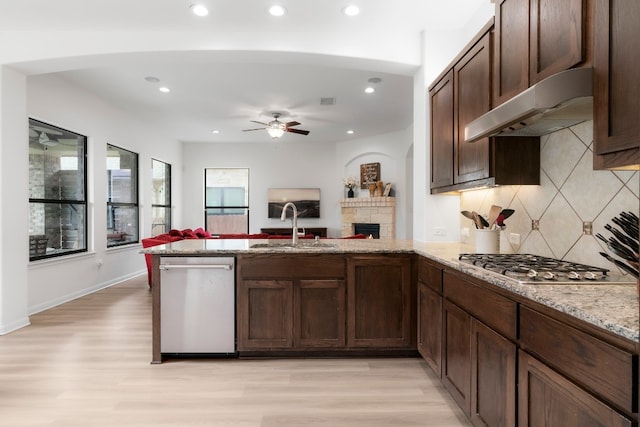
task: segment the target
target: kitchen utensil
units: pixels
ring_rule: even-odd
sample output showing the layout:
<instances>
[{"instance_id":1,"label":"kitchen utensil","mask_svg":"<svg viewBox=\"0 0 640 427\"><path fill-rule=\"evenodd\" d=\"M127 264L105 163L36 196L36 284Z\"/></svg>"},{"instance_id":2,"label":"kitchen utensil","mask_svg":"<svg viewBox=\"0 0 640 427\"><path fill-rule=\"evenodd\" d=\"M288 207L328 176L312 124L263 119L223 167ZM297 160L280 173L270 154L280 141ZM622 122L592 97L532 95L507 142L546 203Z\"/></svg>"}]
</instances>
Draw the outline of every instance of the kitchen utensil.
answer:
<instances>
[{"instance_id":1,"label":"kitchen utensil","mask_svg":"<svg viewBox=\"0 0 640 427\"><path fill-rule=\"evenodd\" d=\"M623 262L610 256L610 255L604 252L599 252L601 256L602 256L622 269L627 272L631 274L635 277L638 278L640 274L637 270Z\"/></svg>"},{"instance_id":2,"label":"kitchen utensil","mask_svg":"<svg viewBox=\"0 0 640 427\"><path fill-rule=\"evenodd\" d=\"M621 242L625 245L629 246L634 252L638 252L640 248L639 242L627 236L614 227L613 227L606 223L605 228L609 231Z\"/></svg>"},{"instance_id":3,"label":"kitchen utensil","mask_svg":"<svg viewBox=\"0 0 640 427\"><path fill-rule=\"evenodd\" d=\"M613 217L612 221L621 228L623 232L624 232L631 238L638 241L639 231L638 226L631 222L623 218Z\"/></svg>"},{"instance_id":4,"label":"kitchen utensil","mask_svg":"<svg viewBox=\"0 0 640 427\"><path fill-rule=\"evenodd\" d=\"M477 212L473 211L472 214L472 216L477 228L480 229L484 229L485 227L484 223L480 216Z\"/></svg>"},{"instance_id":5,"label":"kitchen utensil","mask_svg":"<svg viewBox=\"0 0 640 427\"><path fill-rule=\"evenodd\" d=\"M460 212L462 215L469 219L474 220L472 213L468 211L464 210Z\"/></svg>"},{"instance_id":6,"label":"kitchen utensil","mask_svg":"<svg viewBox=\"0 0 640 427\"><path fill-rule=\"evenodd\" d=\"M503 209L500 213L504 216L504 220L505 220L511 216L516 211L513 209Z\"/></svg>"},{"instance_id":7,"label":"kitchen utensil","mask_svg":"<svg viewBox=\"0 0 640 427\"><path fill-rule=\"evenodd\" d=\"M502 210L502 207L496 205L492 205L489 212L488 217L488 228L493 229L496 222L496 221Z\"/></svg>"}]
</instances>

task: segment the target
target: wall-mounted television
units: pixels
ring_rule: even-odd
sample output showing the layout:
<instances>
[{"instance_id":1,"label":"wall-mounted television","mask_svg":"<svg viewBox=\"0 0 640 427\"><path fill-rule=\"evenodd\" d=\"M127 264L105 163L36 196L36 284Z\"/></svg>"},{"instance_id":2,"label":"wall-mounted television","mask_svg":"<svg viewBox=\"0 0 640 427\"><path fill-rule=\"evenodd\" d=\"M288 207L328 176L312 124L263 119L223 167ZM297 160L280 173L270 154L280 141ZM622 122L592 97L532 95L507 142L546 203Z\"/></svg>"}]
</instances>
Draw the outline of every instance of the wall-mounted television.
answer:
<instances>
[{"instance_id":1,"label":"wall-mounted television","mask_svg":"<svg viewBox=\"0 0 640 427\"><path fill-rule=\"evenodd\" d=\"M289 202L295 203L298 213L298 218L320 218L320 188L268 188L268 218L280 218L284 205ZM291 218L291 210L287 209L287 218Z\"/></svg>"}]
</instances>

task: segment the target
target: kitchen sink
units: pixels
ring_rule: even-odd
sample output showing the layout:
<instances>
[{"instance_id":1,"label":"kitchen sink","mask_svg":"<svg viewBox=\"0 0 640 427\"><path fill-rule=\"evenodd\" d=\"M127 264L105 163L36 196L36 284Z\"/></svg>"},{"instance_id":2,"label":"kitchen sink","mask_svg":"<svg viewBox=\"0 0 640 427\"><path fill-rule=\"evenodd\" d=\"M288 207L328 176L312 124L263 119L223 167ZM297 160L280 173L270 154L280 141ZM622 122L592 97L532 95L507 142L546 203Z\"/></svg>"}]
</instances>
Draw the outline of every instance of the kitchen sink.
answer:
<instances>
[{"instance_id":1,"label":"kitchen sink","mask_svg":"<svg viewBox=\"0 0 640 427\"><path fill-rule=\"evenodd\" d=\"M334 249L338 246L334 244L314 241L299 241L295 246L290 242L258 243L251 245L250 248L257 249Z\"/></svg>"}]
</instances>

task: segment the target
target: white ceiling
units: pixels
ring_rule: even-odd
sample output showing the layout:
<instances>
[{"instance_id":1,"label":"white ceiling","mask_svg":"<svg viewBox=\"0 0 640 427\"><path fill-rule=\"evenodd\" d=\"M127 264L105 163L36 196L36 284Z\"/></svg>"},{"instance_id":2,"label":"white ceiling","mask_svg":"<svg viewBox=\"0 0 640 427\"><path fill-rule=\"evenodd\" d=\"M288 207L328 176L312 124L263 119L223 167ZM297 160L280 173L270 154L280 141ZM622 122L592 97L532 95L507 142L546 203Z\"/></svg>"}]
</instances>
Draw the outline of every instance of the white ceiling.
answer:
<instances>
[{"instance_id":1,"label":"white ceiling","mask_svg":"<svg viewBox=\"0 0 640 427\"><path fill-rule=\"evenodd\" d=\"M249 120L269 121L272 110L286 112L285 121L296 120L302 124L296 128L309 130L311 135L284 134L283 139L316 143L371 136L407 128L413 121L413 77L420 62L420 32L426 28L454 30L467 21L486 0L397 0L385 2L377 0L281 0L289 12L282 18L273 18L266 13L266 8L277 1L253 0L202 0L210 9L209 17L195 17L188 8L196 0L106 0L99 2L80 0L0 0L0 52L0 62L9 63L31 75L55 72L61 77L90 91L120 108L129 111L176 140L194 142L247 142L270 141L265 131L244 133L243 129L258 127ZM363 12L357 17L345 17L340 10L349 3L358 4ZM373 94L363 93L368 80L374 77L382 79ZM335 97L335 106L319 105L322 97ZM159 84L145 81L147 75L160 78ZM157 90L163 84L172 91L166 95ZM23 43L15 44L16 37L22 37ZM356 132L350 136L345 133L350 128Z\"/></svg>"}]
</instances>

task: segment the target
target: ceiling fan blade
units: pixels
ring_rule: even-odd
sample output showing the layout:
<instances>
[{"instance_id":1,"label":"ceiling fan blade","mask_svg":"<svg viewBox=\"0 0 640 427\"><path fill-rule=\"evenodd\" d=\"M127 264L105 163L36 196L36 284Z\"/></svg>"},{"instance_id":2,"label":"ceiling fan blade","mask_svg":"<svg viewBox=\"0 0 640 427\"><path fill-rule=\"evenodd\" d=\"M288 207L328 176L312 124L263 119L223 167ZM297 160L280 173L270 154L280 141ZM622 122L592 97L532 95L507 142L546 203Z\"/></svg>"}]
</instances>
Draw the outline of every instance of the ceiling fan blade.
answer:
<instances>
[{"instance_id":1,"label":"ceiling fan blade","mask_svg":"<svg viewBox=\"0 0 640 427\"><path fill-rule=\"evenodd\" d=\"M259 124L266 126L268 126L268 124L266 123L261 122L257 121L251 120L251 122Z\"/></svg>"},{"instance_id":2,"label":"ceiling fan blade","mask_svg":"<svg viewBox=\"0 0 640 427\"><path fill-rule=\"evenodd\" d=\"M302 123L300 123L296 121L292 121L285 124L286 127L291 127L300 125Z\"/></svg>"},{"instance_id":3,"label":"ceiling fan blade","mask_svg":"<svg viewBox=\"0 0 640 427\"><path fill-rule=\"evenodd\" d=\"M311 132L307 130L291 129L287 129L289 128L285 129L288 132L300 134L305 135L307 135Z\"/></svg>"},{"instance_id":4,"label":"ceiling fan blade","mask_svg":"<svg viewBox=\"0 0 640 427\"><path fill-rule=\"evenodd\" d=\"M265 128L255 128L251 129L246 129L242 131L244 132L250 131L263 130L267 128Z\"/></svg>"}]
</instances>

